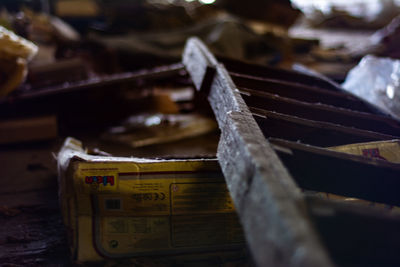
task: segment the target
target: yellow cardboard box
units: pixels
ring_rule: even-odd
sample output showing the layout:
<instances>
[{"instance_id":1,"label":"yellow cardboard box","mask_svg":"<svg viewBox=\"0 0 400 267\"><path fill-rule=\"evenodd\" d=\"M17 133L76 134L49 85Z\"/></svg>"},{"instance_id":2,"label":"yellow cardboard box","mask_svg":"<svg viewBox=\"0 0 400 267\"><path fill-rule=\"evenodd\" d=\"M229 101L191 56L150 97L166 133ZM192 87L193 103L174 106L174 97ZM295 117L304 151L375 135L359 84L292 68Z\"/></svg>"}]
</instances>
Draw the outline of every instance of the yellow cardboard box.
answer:
<instances>
[{"instance_id":1,"label":"yellow cardboard box","mask_svg":"<svg viewBox=\"0 0 400 267\"><path fill-rule=\"evenodd\" d=\"M221 249L234 249L242 247L244 241L242 231L234 210L233 204L217 161L212 159L192 160L154 160L131 158L92 156L85 153L80 142L68 137L58 155L59 181L59 192L64 222L67 228L73 258L78 261L97 261L105 258L116 259L150 255L157 255L191 252L214 251Z\"/></svg>"},{"instance_id":2,"label":"yellow cardboard box","mask_svg":"<svg viewBox=\"0 0 400 267\"><path fill-rule=\"evenodd\" d=\"M329 149L334 151L363 156L378 159L384 160L395 163L400 163L400 140L390 140L388 141L379 141L375 142L359 143L340 146L334 147L330 147Z\"/></svg>"}]
</instances>

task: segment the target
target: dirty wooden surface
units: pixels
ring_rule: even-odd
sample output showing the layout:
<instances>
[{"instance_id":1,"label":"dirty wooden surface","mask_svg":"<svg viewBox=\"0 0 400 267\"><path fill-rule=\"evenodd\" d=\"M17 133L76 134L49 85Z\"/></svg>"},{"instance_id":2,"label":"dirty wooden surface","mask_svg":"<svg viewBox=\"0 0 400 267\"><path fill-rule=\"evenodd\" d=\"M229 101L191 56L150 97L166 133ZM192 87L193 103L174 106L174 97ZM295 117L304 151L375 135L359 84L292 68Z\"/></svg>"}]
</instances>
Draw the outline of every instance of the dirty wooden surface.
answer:
<instances>
[{"instance_id":1,"label":"dirty wooden surface","mask_svg":"<svg viewBox=\"0 0 400 267\"><path fill-rule=\"evenodd\" d=\"M245 232L247 241L254 259L258 266L332 266L331 262L308 221L302 196L291 178L262 134L225 68L221 65L215 64L215 60L200 60L195 69L190 66L196 64L190 60L203 57L208 59L213 57L206 50L197 48L202 46L197 39L192 39L187 44L183 61L192 77L199 77L208 68L215 68L216 72L212 81L208 99L212 107L221 130L221 136L218 149L218 156L226 181ZM197 82L197 89L202 90L206 88ZM203 71L196 71L202 67Z\"/></svg>"},{"instance_id":2,"label":"dirty wooden surface","mask_svg":"<svg viewBox=\"0 0 400 267\"><path fill-rule=\"evenodd\" d=\"M64 232L59 209L57 194L58 190L55 160L50 152L56 152L58 146L56 142L49 142L33 145L26 145L2 147L0 153L1 178L0 199L0 266L65 266L69 259L67 243L64 237Z\"/></svg>"},{"instance_id":3,"label":"dirty wooden surface","mask_svg":"<svg viewBox=\"0 0 400 267\"><path fill-rule=\"evenodd\" d=\"M305 214L302 197L289 175L257 127L247 108L237 96L238 94L223 68L218 68L218 73L212 86L209 98L221 127L221 137L218 150L218 157L243 225L252 254L259 266L327 266L331 265L326 253L320 244ZM230 103L228 99L235 101Z\"/></svg>"},{"instance_id":4,"label":"dirty wooden surface","mask_svg":"<svg viewBox=\"0 0 400 267\"><path fill-rule=\"evenodd\" d=\"M183 59L192 77L204 76L204 70L214 68L213 77L208 89L203 82L197 89L206 93L219 125L221 133L218 149L218 158L242 224L254 260L258 266L331 266L335 264L342 266L398 266L400 259L396 252L400 245L396 230L399 224L398 208L392 205L399 206L398 187L399 165L381 160L335 152L325 148L337 144L345 144L394 139L400 137L399 122L381 112L371 105L347 93L328 82L285 71L224 59L227 69L213 60L208 60L212 55L203 48L193 48L200 41L193 39L188 42L186 54L191 56ZM205 59L196 61L202 63L196 65L191 59L201 58L202 54ZM333 193L339 195L330 199L328 195ZM348 204L353 200L358 204ZM197 67L190 69L191 64ZM203 72L197 70L203 67Z\"/></svg>"}]
</instances>

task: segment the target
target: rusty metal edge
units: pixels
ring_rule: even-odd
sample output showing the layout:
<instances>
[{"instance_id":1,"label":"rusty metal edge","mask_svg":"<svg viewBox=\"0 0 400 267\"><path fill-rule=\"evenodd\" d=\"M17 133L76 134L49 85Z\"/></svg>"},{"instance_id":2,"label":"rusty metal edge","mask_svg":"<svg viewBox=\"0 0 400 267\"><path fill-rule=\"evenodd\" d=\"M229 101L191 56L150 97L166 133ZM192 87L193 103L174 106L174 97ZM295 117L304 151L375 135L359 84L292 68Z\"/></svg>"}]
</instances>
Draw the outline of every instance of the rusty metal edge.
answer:
<instances>
[{"instance_id":1,"label":"rusty metal edge","mask_svg":"<svg viewBox=\"0 0 400 267\"><path fill-rule=\"evenodd\" d=\"M218 148L218 158L230 192L240 218L255 263L260 266L334 266L325 249L319 240L306 211L306 203L299 189L269 143L264 137L241 96L223 65L219 64L213 56L198 39L190 39L187 43L183 57L183 62L192 78L198 90L204 89L204 79L207 75L207 69L215 69L210 87L208 99L217 119L221 132L221 136Z\"/></svg>"}]
</instances>

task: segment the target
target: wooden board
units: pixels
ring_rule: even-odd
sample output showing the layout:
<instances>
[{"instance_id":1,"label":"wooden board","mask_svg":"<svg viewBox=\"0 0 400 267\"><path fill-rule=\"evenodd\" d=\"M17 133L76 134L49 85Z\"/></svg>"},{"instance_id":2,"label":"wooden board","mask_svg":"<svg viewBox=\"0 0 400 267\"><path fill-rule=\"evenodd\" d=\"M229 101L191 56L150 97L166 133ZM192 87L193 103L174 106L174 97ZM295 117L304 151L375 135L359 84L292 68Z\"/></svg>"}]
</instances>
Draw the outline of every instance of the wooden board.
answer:
<instances>
[{"instance_id":1,"label":"wooden board","mask_svg":"<svg viewBox=\"0 0 400 267\"><path fill-rule=\"evenodd\" d=\"M333 266L398 265L400 258L396 252L400 247L400 240L394 232L400 225L400 217L387 211L384 207L391 205L400 205L399 189L400 165L373 159L331 151L323 147L361 142L396 139L400 134L399 122L373 106L348 93L330 81L298 73L251 65L227 59L222 59L228 69L218 62L198 39L189 39L184 54L183 61L199 92L207 96L221 130L221 136L218 148L218 158L246 235L246 239L255 262L259 266ZM343 195L339 201L311 198L303 194L304 190L312 190ZM367 207L344 204L346 197L363 199L380 203L377 210L372 210ZM360 240L370 240L372 244L367 243Z\"/></svg>"},{"instance_id":2,"label":"wooden board","mask_svg":"<svg viewBox=\"0 0 400 267\"><path fill-rule=\"evenodd\" d=\"M218 158L225 176L229 189L242 223L251 252L257 265L262 266L333 266L325 250L319 241L306 214L304 200L299 190L263 135L228 74L222 65L217 65L215 75L210 87L209 101L214 111L221 130L221 137L218 150ZM198 39L191 39L188 43L184 55L192 55L197 53L197 58L209 58L213 56L205 50L194 49L199 43ZM203 68L211 68L215 66L205 64L213 61L202 60ZM189 65L187 68L192 77L196 77L197 73L192 73ZM190 62L190 58L184 57L183 62ZM198 89L203 89L199 85L195 83Z\"/></svg>"},{"instance_id":3,"label":"wooden board","mask_svg":"<svg viewBox=\"0 0 400 267\"><path fill-rule=\"evenodd\" d=\"M53 115L48 116L44 116L28 118L24 118L0 121L0 144L7 144L20 142L33 141L40 141L44 140L53 139L57 137L57 118Z\"/></svg>"}]
</instances>

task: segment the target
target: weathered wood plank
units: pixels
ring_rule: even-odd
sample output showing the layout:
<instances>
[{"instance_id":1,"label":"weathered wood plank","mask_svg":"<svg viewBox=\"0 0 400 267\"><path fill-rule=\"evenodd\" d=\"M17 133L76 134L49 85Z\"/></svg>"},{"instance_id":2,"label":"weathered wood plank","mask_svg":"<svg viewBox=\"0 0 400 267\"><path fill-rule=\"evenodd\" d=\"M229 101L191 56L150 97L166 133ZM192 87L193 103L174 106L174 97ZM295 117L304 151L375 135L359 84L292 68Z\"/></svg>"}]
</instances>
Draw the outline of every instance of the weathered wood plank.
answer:
<instances>
[{"instance_id":1,"label":"weathered wood plank","mask_svg":"<svg viewBox=\"0 0 400 267\"><path fill-rule=\"evenodd\" d=\"M231 74L232 78L236 85L241 91L256 90L270 93L311 103L321 103L333 105L340 107L371 113L371 109L366 104L352 96L345 94L341 92L322 90L321 89L312 87L295 84L277 80L258 78L235 74Z\"/></svg>"},{"instance_id":2,"label":"weathered wood plank","mask_svg":"<svg viewBox=\"0 0 400 267\"><path fill-rule=\"evenodd\" d=\"M218 157L232 197L243 226L250 249L257 265L262 266L332 266L331 262L312 227L306 213L304 199L283 165L264 137L228 74L222 65L217 65L211 54L206 49L197 47L197 40L188 41L183 60L198 89L207 90L202 84L200 76L204 79L207 68L217 68L212 80L208 98L221 129L221 137L218 150Z\"/></svg>"},{"instance_id":3,"label":"weathered wood plank","mask_svg":"<svg viewBox=\"0 0 400 267\"><path fill-rule=\"evenodd\" d=\"M332 266L333 262L349 266L371 264L400 264L396 251L400 237L397 233L391 236L389 232L397 230L400 220L370 210L350 208L345 205L328 202L322 204L311 200L306 201L294 181L302 188L360 198L383 203L400 205L400 199L396 191L400 186L398 176L400 167L394 164L331 151L322 148L307 146L297 143L299 139L307 140L312 144L321 146L391 139L396 136L379 133L380 126L386 126L385 133L393 133L397 136L398 122L385 117L371 115L382 114L366 103L336 88L322 89L311 79L298 85L291 77L284 81L275 80L287 75L274 69L269 74L266 68L243 67L242 63L229 62L231 73L217 63L203 45L195 49L197 43L192 43L192 47L187 46L186 65L197 65L193 69L188 68L190 75L199 81L197 88L206 93L221 130L221 135L218 151L218 158L245 232L248 243L256 263L261 266ZM342 126L338 123L370 130L368 116L379 122L375 132ZM310 109L298 117L294 112L305 107ZM272 144L266 139L272 136L286 138L294 141L271 139ZM364 241L370 233L374 246ZM254 91L260 98L254 108ZM266 108L262 109L265 99L271 100ZM246 105L241 95L245 96L251 108ZM341 117L339 123L335 117L338 113ZM355 123L350 120L358 118L362 120ZM311 114L319 110L324 114ZM336 106L320 105L320 102ZM350 110L336 109L342 106ZM320 115L321 121L313 121ZM286 114L277 114L275 109ZM234 82L241 86L238 90ZM359 112L367 110L370 114ZM351 255L354 250L358 256ZM375 245L380 246L374 252ZM282 108L282 104L290 106ZM323 245L318 237L322 237Z\"/></svg>"},{"instance_id":4,"label":"weathered wood plank","mask_svg":"<svg viewBox=\"0 0 400 267\"><path fill-rule=\"evenodd\" d=\"M196 88L200 91L208 90L210 87L212 79L214 76L215 69L218 63L214 56L210 53L203 43L197 38L193 37L188 40L184 49L182 61L186 68L186 69L190 74L193 82Z\"/></svg>"},{"instance_id":5,"label":"weathered wood plank","mask_svg":"<svg viewBox=\"0 0 400 267\"><path fill-rule=\"evenodd\" d=\"M0 144L6 144L22 142L35 141L39 141L55 139L57 136L58 127L57 126L57 117L54 115L47 115L49 116L32 117L20 118L16 119L4 120L0 120Z\"/></svg>"},{"instance_id":6,"label":"weathered wood plank","mask_svg":"<svg viewBox=\"0 0 400 267\"><path fill-rule=\"evenodd\" d=\"M270 139L271 143L299 186L304 189L332 193L345 196L359 198L376 202L400 206L400 196L398 192L400 187L400 165L393 163L332 151L325 149L279 139Z\"/></svg>"},{"instance_id":7,"label":"weathered wood plank","mask_svg":"<svg viewBox=\"0 0 400 267\"><path fill-rule=\"evenodd\" d=\"M210 91L209 100L213 108L220 126L222 134L218 150L218 157L243 225L251 250L256 261L261 266L330 266L330 261L319 242L304 211L304 202L301 194L284 167L264 137L223 67L219 66Z\"/></svg>"},{"instance_id":8,"label":"weathered wood plank","mask_svg":"<svg viewBox=\"0 0 400 267\"><path fill-rule=\"evenodd\" d=\"M77 91L80 92L97 89L100 87L107 87L113 90L116 90L112 86L131 82L144 79L154 80L169 77L180 74L185 69L182 63L175 64L154 68L154 69L131 72L120 73L95 77L89 78L84 80L72 82L68 82L61 84L46 87L29 91L23 92L17 95L8 97L0 100L0 104L18 101L38 98L69 93Z\"/></svg>"},{"instance_id":9,"label":"weathered wood plank","mask_svg":"<svg viewBox=\"0 0 400 267\"><path fill-rule=\"evenodd\" d=\"M281 138L293 141L300 141L307 144L325 147L373 141L397 139L395 136L347 127L325 122L308 120L303 118L268 111L256 108L251 108L251 109L258 124L266 138L270 137Z\"/></svg>"},{"instance_id":10,"label":"weathered wood plank","mask_svg":"<svg viewBox=\"0 0 400 267\"><path fill-rule=\"evenodd\" d=\"M279 80L305 86L312 87L319 89L341 92L349 96L357 98L356 96L340 87L341 86L322 75L313 75L313 71L303 71L281 69L272 67L246 63L231 59L222 57L218 57L218 58L230 72L237 73L246 74L250 77L259 78L263 78ZM390 117L389 115L370 103L364 102L363 107L374 114L384 115Z\"/></svg>"},{"instance_id":11,"label":"weathered wood plank","mask_svg":"<svg viewBox=\"0 0 400 267\"><path fill-rule=\"evenodd\" d=\"M218 58L225 66L229 71L245 73L254 76L278 79L292 82L305 85L321 88L328 90L338 91L342 90L337 85L329 80L323 79L309 75L296 71L282 69L272 68L274 67L263 66L241 62L227 58L219 57Z\"/></svg>"},{"instance_id":12,"label":"weathered wood plank","mask_svg":"<svg viewBox=\"0 0 400 267\"><path fill-rule=\"evenodd\" d=\"M247 92L242 92L242 97L250 108L254 107L269 111L273 111L293 116L299 116L303 118L318 121L323 121L345 126L377 132L396 136L400 136L400 124L395 121L383 116L354 111L349 109L339 108L334 106L323 104L309 103L264 92L255 91L251 92L245 91Z\"/></svg>"}]
</instances>

